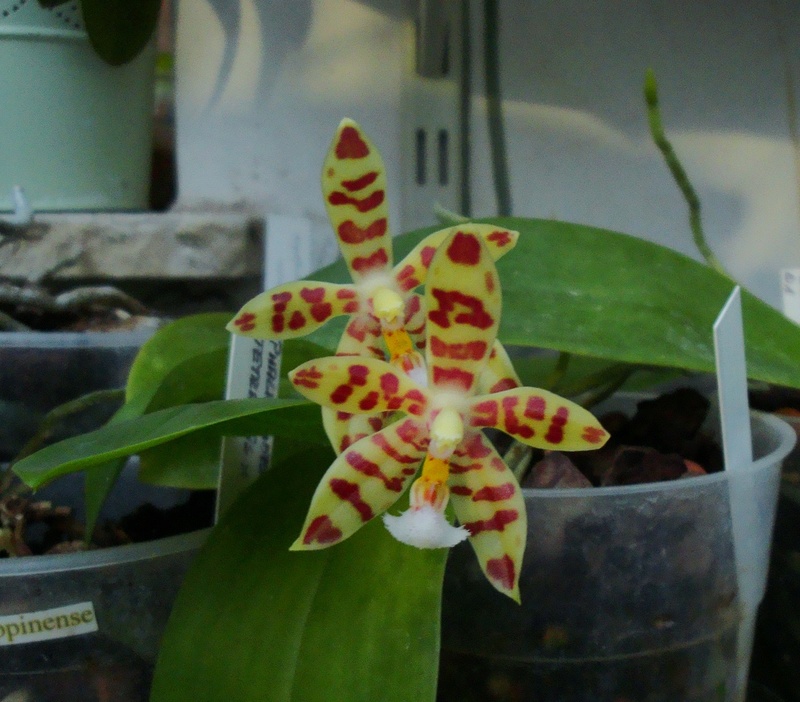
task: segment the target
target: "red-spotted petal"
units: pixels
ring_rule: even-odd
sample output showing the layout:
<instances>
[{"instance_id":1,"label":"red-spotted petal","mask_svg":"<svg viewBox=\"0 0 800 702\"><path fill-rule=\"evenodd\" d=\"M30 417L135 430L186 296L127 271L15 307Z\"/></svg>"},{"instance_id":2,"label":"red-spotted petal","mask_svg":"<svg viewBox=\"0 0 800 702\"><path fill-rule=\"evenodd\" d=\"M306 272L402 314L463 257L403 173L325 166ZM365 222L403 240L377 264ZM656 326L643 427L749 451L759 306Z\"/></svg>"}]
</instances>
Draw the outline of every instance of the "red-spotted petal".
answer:
<instances>
[{"instance_id":1,"label":"red-spotted petal","mask_svg":"<svg viewBox=\"0 0 800 702\"><path fill-rule=\"evenodd\" d=\"M504 347L499 341L495 341L486 365L479 376L477 389L477 393L494 393L522 386L522 384Z\"/></svg>"},{"instance_id":2,"label":"red-spotted petal","mask_svg":"<svg viewBox=\"0 0 800 702\"><path fill-rule=\"evenodd\" d=\"M430 402L428 391L415 383L402 372L386 362L377 359L334 356L314 360L303 364L289 373L289 378L297 390L308 399L321 405L335 410L354 414L398 411L418 417L424 413Z\"/></svg>"},{"instance_id":3,"label":"red-spotted petal","mask_svg":"<svg viewBox=\"0 0 800 702\"><path fill-rule=\"evenodd\" d=\"M345 118L338 128L323 166L322 177L322 188L328 215L338 239L341 251L353 278L356 282L369 273L390 271L392 266L392 253L391 238L388 227L388 206L386 198L386 181L385 168L380 154L357 123Z\"/></svg>"},{"instance_id":4,"label":"red-spotted petal","mask_svg":"<svg viewBox=\"0 0 800 702\"><path fill-rule=\"evenodd\" d=\"M479 236L484 242L491 257L496 260L509 251L515 246L519 236L518 232L491 225L466 223L437 231L424 238L393 270L395 280L399 288L404 291L409 291L425 283L430 265L437 248L450 236L457 231L461 231Z\"/></svg>"},{"instance_id":5,"label":"red-spotted petal","mask_svg":"<svg viewBox=\"0 0 800 702\"><path fill-rule=\"evenodd\" d=\"M427 317L424 302L424 298L420 295L413 293L409 297L406 303L406 310L404 326L412 341L414 347L421 351L424 351L426 338L425 334Z\"/></svg>"},{"instance_id":6,"label":"red-spotted petal","mask_svg":"<svg viewBox=\"0 0 800 702\"><path fill-rule=\"evenodd\" d=\"M484 574L494 587L518 602L519 598L518 580L524 552L527 532L527 519L523 497L516 479L487 439L480 432L472 431L466 434L464 439L450 460L450 499L459 522L470 532L470 540Z\"/></svg>"},{"instance_id":7,"label":"red-spotted petal","mask_svg":"<svg viewBox=\"0 0 800 702\"><path fill-rule=\"evenodd\" d=\"M337 349L337 355L349 355L366 356L385 360L385 346L383 341L380 323L375 317L368 313L361 313L352 317L348 323L340 339Z\"/></svg>"},{"instance_id":8,"label":"red-spotted petal","mask_svg":"<svg viewBox=\"0 0 800 702\"><path fill-rule=\"evenodd\" d=\"M394 416L394 412L382 413L354 414L323 407L322 412L323 426L330 443L337 455L361 439L381 430L389 421Z\"/></svg>"},{"instance_id":9,"label":"red-spotted petal","mask_svg":"<svg viewBox=\"0 0 800 702\"><path fill-rule=\"evenodd\" d=\"M295 550L321 549L339 542L351 535L372 518L384 512L399 498L416 473L427 446L427 431L423 423L415 419L404 418L377 433L361 440L338 456L325 474L314 495L300 536L291 548Z\"/></svg>"},{"instance_id":10,"label":"red-spotted petal","mask_svg":"<svg viewBox=\"0 0 800 702\"><path fill-rule=\"evenodd\" d=\"M244 305L226 328L231 332L250 337L266 339L289 339L307 335L335 316L359 312L360 305L355 287L351 285L339 285L320 282L298 281L274 288L258 295Z\"/></svg>"},{"instance_id":11,"label":"red-spotted petal","mask_svg":"<svg viewBox=\"0 0 800 702\"><path fill-rule=\"evenodd\" d=\"M609 435L594 416L586 409L546 390L524 387L487 395L477 396L470 400L467 422L473 427L493 427L501 430L522 442L538 448L571 451L597 449L607 441Z\"/></svg>"},{"instance_id":12,"label":"red-spotted petal","mask_svg":"<svg viewBox=\"0 0 800 702\"><path fill-rule=\"evenodd\" d=\"M501 298L500 285L494 263L481 237L458 228L438 249L431 263L424 302L427 309L427 333L426 356L431 384L440 389L451 389L469 394L475 390L478 375L485 365L495 340L500 318Z\"/></svg>"}]
</instances>

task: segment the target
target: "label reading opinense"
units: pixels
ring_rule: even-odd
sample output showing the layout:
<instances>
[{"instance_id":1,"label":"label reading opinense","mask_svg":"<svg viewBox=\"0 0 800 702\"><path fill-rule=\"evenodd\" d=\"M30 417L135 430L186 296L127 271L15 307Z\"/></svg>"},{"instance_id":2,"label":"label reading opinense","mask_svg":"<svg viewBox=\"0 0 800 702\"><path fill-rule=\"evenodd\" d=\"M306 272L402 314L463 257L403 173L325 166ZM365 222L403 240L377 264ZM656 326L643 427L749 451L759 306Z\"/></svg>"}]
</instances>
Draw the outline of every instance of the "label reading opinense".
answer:
<instances>
[{"instance_id":1,"label":"label reading opinense","mask_svg":"<svg viewBox=\"0 0 800 702\"><path fill-rule=\"evenodd\" d=\"M0 646L5 646L70 637L94 632L99 630L92 601L75 604L52 609L14 615L0 616Z\"/></svg>"}]
</instances>

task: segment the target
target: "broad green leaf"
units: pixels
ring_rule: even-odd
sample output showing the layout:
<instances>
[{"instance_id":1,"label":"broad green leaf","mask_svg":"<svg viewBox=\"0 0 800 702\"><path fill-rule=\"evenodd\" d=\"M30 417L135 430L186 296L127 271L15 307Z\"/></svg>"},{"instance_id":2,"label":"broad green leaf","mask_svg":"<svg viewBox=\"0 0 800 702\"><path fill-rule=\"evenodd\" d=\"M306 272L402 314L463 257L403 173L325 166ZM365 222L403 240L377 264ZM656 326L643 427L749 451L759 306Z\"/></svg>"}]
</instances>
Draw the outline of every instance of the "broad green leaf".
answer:
<instances>
[{"instance_id":1,"label":"broad green leaf","mask_svg":"<svg viewBox=\"0 0 800 702\"><path fill-rule=\"evenodd\" d=\"M263 702L434 702L436 689L441 592L446 550L422 551L396 543L377 518L346 541L332 548L313 552L290 552L288 548L300 530L313 490L333 456L327 449L293 457L274 466L247 491L225 515L194 562L176 602L162 644L151 694L151 702Z\"/></svg>"},{"instance_id":2,"label":"broad green leaf","mask_svg":"<svg viewBox=\"0 0 800 702\"><path fill-rule=\"evenodd\" d=\"M139 479L150 484L191 489L216 488L218 480L220 452L220 437L218 432L205 431L196 433L143 452L140 457ZM286 378L287 372L308 360L332 354L330 350L301 338L282 343L281 362L281 397L297 399L302 399ZM219 374L221 387L226 360L214 358L205 369L193 368L200 373ZM166 399L171 383L163 383L157 395ZM172 396L173 402L186 402L179 393ZM204 346L202 340L193 353L197 354ZM187 377L183 372L189 363L181 365L181 377ZM198 354L192 358L195 366L200 361ZM221 328L227 340L228 335L223 324ZM320 443L325 443L325 436L319 436ZM314 436L308 439L313 443ZM227 314L225 322L229 319Z\"/></svg>"},{"instance_id":3,"label":"broad green leaf","mask_svg":"<svg viewBox=\"0 0 800 702\"><path fill-rule=\"evenodd\" d=\"M143 49L154 34L162 0L80 0L83 18L87 33L94 49L103 60L112 65L121 65L135 58Z\"/></svg>"},{"instance_id":4,"label":"broad green leaf","mask_svg":"<svg viewBox=\"0 0 800 702\"><path fill-rule=\"evenodd\" d=\"M186 489L214 489L218 487L222 438L217 431L200 430L141 452L138 479L145 483L164 486L179 487Z\"/></svg>"},{"instance_id":5,"label":"broad green leaf","mask_svg":"<svg viewBox=\"0 0 800 702\"><path fill-rule=\"evenodd\" d=\"M189 402L222 398L224 392L225 374L230 335L224 328L232 315L225 313L202 313L181 318L158 330L142 347L130 368L126 388L126 402L142 412L151 411Z\"/></svg>"},{"instance_id":6,"label":"broad green leaf","mask_svg":"<svg viewBox=\"0 0 800 702\"><path fill-rule=\"evenodd\" d=\"M128 456L201 430L213 429L220 435L248 436L266 434L304 439L310 434L321 436L323 431L318 406L306 402L265 398L217 401L173 407L123 421L108 424L94 431L53 444L13 465L14 471L30 486L36 488L62 475L101 465L110 461Z\"/></svg>"},{"instance_id":7,"label":"broad green leaf","mask_svg":"<svg viewBox=\"0 0 800 702\"><path fill-rule=\"evenodd\" d=\"M509 345L540 347L621 362L709 372L714 372L712 325L735 283L705 265L665 247L616 232L566 222L518 218L482 219L522 232L516 247L497 262L504 302L499 339ZM800 328L771 307L744 290L742 298L749 378L800 389ZM308 277L337 283L348 279L341 261ZM433 229L429 228L398 237L394 249L400 257ZM311 338L326 347L336 343L338 329L328 324Z\"/></svg>"},{"instance_id":8,"label":"broad green leaf","mask_svg":"<svg viewBox=\"0 0 800 702\"><path fill-rule=\"evenodd\" d=\"M230 335L224 328L230 315L223 313L204 313L184 317L162 327L143 344L130 369L126 386L126 402L108 423L116 424L162 408L190 402L219 399L224 394L225 370ZM86 534L89 539L106 498L124 466L125 460L119 459L88 472L85 479Z\"/></svg>"},{"instance_id":9,"label":"broad green leaf","mask_svg":"<svg viewBox=\"0 0 800 702\"><path fill-rule=\"evenodd\" d=\"M517 373L524 385L550 389L560 394L570 397L585 391L587 386L599 381L621 367L621 363L585 356L571 355L566 371L553 387L550 387L558 360L558 354L548 351L532 350L528 347L519 348L507 347ZM625 391L641 391L681 376L684 372L676 369L642 366L636 366L630 378L623 386Z\"/></svg>"},{"instance_id":10,"label":"broad green leaf","mask_svg":"<svg viewBox=\"0 0 800 702\"><path fill-rule=\"evenodd\" d=\"M693 260L670 249L626 235L578 225L539 220L506 219L504 225L522 232L516 248L498 264L505 300L501 338L508 344L529 344L626 362L710 372L714 370L712 325L735 285L728 278ZM800 329L781 314L749 293L742 293L749 377L778 384L800 387Z\"/></svg>"}]
</instances>

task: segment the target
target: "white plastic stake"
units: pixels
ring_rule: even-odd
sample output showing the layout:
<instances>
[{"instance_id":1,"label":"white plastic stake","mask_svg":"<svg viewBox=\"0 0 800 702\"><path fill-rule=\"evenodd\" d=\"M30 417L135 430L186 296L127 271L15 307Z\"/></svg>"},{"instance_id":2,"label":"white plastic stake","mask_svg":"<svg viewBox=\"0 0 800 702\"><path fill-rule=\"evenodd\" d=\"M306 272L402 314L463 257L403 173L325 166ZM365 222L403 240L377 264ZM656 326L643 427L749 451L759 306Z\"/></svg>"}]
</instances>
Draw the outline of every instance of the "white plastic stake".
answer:
<instances>
[{"instance_id":1,"label":"white plastic stake","mask_svg":"<svg viewBox=\"0 0 800 702\"><path fill-rule=\"evenodd\" d=\"M781 290L784 315L795 322L800 324L800 269L795 268L793 269L782 269L780 273L781 279Z\"/></svg>"},{"instance_id":2,"label":"white plastic stake","mask_svg":"<svg viewBox=\"0 0 800 702\"><path fill-rule=\"evenodd\" d=\"M732 293L717 318L713 326L724 461L726 470L738 470L747 469L752 463L752 450L743 326L741 306L741 291L738 285Z\"/></svg>"},{"instance_id":3,"label":"white plastic stake","mask_svg":"<svg viewBox=\"0 0 800 702\"><path fill-rule=\"evenodd\" d=\"M728 478L732 538L736 570L738 596L743 617L739 627L737 658L737 674L740 680L741 690L745 688L755 626L755 612L764 595L764 574L768 566L760 533L763 528L761 514L757 502L752 467L753 460L741 304L741 291L737 285L714 324L714 337L723 449L725 470L731 473Z\"/></svg>"},{"instance_id":4,"label":"white plastic stake","mask_svg":"<svg viewBox=\"0 0 800 702\"><path fill-rule=\"evenodd\" d=\"M225 399L238 399L277 396L280 376L281 342L259 340L231 335ZM301 277L309 272L311 264L311 231L309 221L301 217L271 216L267 218L264 257L265 289ZM216 515L218 520L240 493L268 469L272 451L272 437L225 437L222 444L221 465L217 496Z\"/></svg>"}]
</instances>

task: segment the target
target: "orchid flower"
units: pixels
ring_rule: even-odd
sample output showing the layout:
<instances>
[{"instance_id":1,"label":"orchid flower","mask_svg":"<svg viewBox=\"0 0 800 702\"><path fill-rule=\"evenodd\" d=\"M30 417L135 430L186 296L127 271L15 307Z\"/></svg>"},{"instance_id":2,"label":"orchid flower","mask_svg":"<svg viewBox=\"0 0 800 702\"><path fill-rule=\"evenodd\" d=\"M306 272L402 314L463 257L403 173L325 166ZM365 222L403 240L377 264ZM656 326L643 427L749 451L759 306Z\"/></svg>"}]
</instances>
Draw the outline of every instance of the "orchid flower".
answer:
<instances>
[{"instance_id":1,"label":"orchid flower","mask_svg":"<svg viewBox=\"0 0 800 702\"><path fill-rule=\"evenodd\" d=\"M322 187L328 214L354 284L340 285L322 282L300 281L279 286L262 293L245 304L227 327L229 331L249 337L279 340L296 338L310 333L337 315L351 315L337 349L337 355L369 356L382 359L386 354L379 341L382 336L390 361L422 383L426 377L423 359L416 347L422 344L425 318L420 296L412 291L425 282L430 261L438 246L454 229L441 230L428 236L394 267L388 220L385 168L379 152L355 122L346 118L339 126L323 166ZM349 413L323 412L326 432L337 453L354 441L382 426L384 420L376 414L353 418ZM458 226L483 238L495 259L513 248L518 237L517 232L490 225L466 224Z\"/></svg>"},{"instance_id":2,"label":"orchid flower","mask_svg":"<svg viewBox=\"0 0 800 702\"><path fill-rule=\"evenodd\" d=\"M325 407L350 413L392 411L406 415L383 429L360 440L341 453L327 471L315 493L303 528L293 550L320 549L342 541L395 503L424 464L410 491L410 509L399 517L385 515L384 520L391 533L401 541L423 548L448 547L468 537L486 576L495 588L519 601L518 580L526 535L525 507L517 481L481 430L492 426L529 445L545 449L578 450L597 448L607 440L607 433L587 410L548 391L522 387L475 396L478 379L492 354L500 316L501 294L495 266L482 238L460 228L440 246L431 263L426 290L427 328L426 352L427 384L419 383L387 362L373 358L330 357L307 362L290 373L291 381L301 394ZM450 500L460 527L451 526L444 514Z\"/></svg>"}]
</instances>

